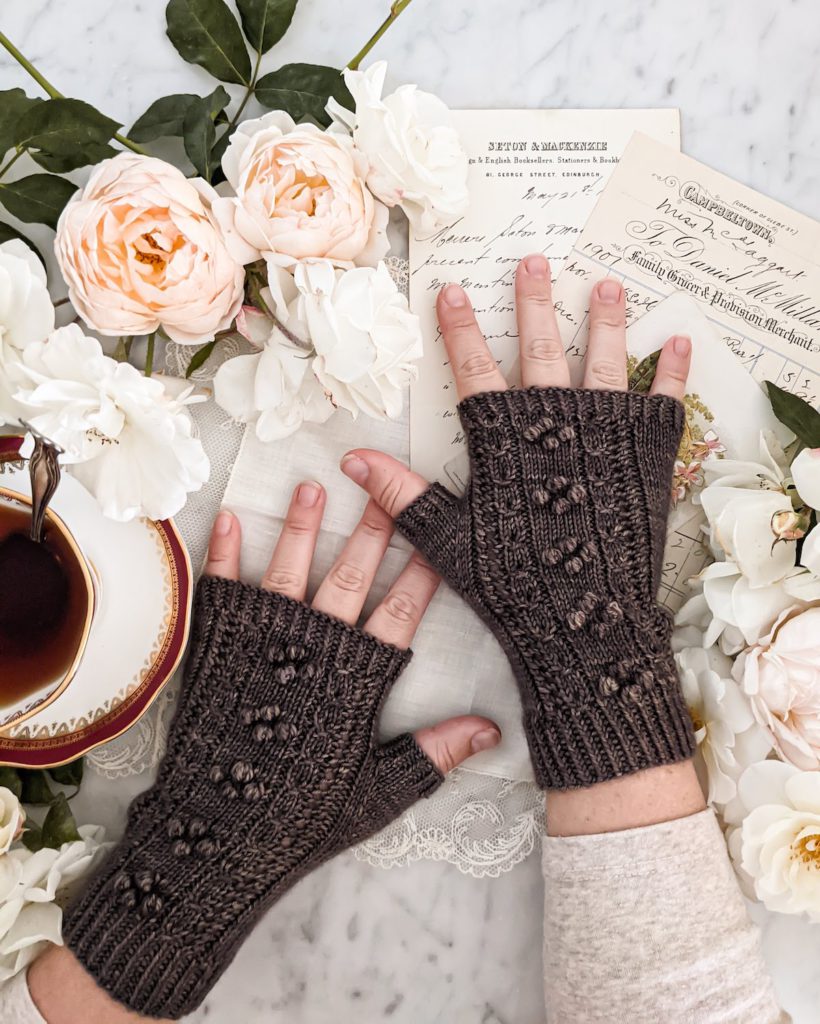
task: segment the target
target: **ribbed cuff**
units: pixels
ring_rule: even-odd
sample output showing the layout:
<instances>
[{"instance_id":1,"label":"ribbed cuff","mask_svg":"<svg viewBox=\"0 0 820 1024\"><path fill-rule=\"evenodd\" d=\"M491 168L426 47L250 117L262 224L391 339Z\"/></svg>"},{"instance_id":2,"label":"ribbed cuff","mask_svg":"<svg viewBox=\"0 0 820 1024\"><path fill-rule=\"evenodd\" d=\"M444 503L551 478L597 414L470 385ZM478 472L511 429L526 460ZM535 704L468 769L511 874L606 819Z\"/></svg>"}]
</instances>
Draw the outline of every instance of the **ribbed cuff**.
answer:
<instances>
[{"instance_id":1,"label":"ribbed cuff","mask_svg":"<svg viewBox=\"0 0 820 1024\"><path fill-rule=\"evenodd\" d=\"M484 392L462 400L458 406L459 417L467 433L481 432L507 424L520 433L537 427L537 417L547 414L558 423L585 421L599 417L611 421L644 423L656 434L660 445L670 445L673 452L677 446L685 418L684 406L678 400L662 395L649 395L628 391L551 387L546 388L531 387L500 391Z\"/></svg>"},{"instance_id":2,"label":"ribbed cuff","mask_svg":"<svg viewBox=\"0 0 820 1024\"><path fill-rule=\"evenodd\" d=\"M639 692L625 690L582 706L525 716L525 727L531 752L536 782L541 788L562 790L587 787L650 768L683 761L693 756L696 747L691 719L676 677L659 681L648 689L639 688Z\"/></svg>"}]
</instances>

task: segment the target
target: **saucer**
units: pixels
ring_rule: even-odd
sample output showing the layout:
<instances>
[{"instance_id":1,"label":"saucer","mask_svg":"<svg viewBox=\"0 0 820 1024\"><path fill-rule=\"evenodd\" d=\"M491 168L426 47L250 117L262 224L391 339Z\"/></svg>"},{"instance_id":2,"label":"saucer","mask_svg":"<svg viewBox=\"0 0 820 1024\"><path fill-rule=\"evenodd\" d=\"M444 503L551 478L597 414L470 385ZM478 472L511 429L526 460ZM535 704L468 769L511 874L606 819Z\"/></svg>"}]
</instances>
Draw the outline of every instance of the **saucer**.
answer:
<instances>
[{"instance_id":1,"label":"saucer","mask_svg":"<svg viewBox=\"0 0 820 1024\"><path fill-rule=\"evenodd\" d=\"M66 472L51 505L72 532L91 567L96 586L95 614L83 659L69 686L49 705L25 720L0 730L0 765L40 768L58 765L76 758L126 731L146 712L180 662L187 642L191 615L192 575L187 551L172 520L156 522L144 519L121 523L105 518L91 495ZM15 457L22 438L0 437L0 484L24 494L30 494L28 471L23 461Z\"/></svg>"}]
</instances>

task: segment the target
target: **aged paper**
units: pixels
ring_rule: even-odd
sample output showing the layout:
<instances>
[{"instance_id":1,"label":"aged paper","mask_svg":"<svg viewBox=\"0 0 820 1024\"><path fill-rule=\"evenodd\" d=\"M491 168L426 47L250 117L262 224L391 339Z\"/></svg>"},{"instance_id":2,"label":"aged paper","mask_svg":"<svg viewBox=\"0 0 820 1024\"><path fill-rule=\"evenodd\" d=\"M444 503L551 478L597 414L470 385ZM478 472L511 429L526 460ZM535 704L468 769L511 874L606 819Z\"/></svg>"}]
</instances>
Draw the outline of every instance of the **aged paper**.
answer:
<instances>
[{"instance_id":1,"label":"aged paper","mask_svg":"<svg viewBox=\"0 0 820 1024\"><path fill-rule=\"evenodd\" d=\"M759 383L768 379L817 406L820 395L820 224L775 202L644 135L635 134L569 256L554 291L559 323L576 384L580 379L586 341L589 292L594 282L607 275L617 278L626 290L629 349L638 357L654 352L672 333L691 333L695 352L688 392L707 402L728 457L755 458L760 429L774 429L784 441L783 428L773 420ZM702 545L702 512L687 499L672 514L660 599L672 609L679 607L686 595L685 582L705 565L709 555ZM736 367L745 372L756 391L752 392L738 379Z\"/></svg>"},{"instance_id":2,"label":"aged paper","mask_svg":"<svg viewBox=\"0 0 820 1024\"><path fill-rule=\"evenodd\" d=\"M550 259L554 278L559 272L634 130L640 129L670 145L679 145L679 111L667 110L454 111L454 120L470 158L470 208L464 217L428 238L410 240L410 305L421 318L426 350L410 395L410 454L412 467L426 477L457 487L461 473L458 456L463 443L456 411L457 399L433 307L438 290L446 283L456 282L468 289L491 349L505 372L513 370L518 346L513 300L513 277L518 262L527 253L541 251Z\"/></svg>"},{"instance_id":3,"label":"aged paper","mask_svg":"<svg viewBox=\"0 0 820 1024\"><path fill-rule=\"evenodd\" d=\"M768 379L817 406L820 394L820 224L732 180L642 133L635 134L565 264L554 291L562 335L577 378L586 341L588 298L593 282L607 275L617 278L626 290L628 323L650 311L663 297L681 290L696 299L722 341L759 383Z\"/></svg>"}]
</instances>

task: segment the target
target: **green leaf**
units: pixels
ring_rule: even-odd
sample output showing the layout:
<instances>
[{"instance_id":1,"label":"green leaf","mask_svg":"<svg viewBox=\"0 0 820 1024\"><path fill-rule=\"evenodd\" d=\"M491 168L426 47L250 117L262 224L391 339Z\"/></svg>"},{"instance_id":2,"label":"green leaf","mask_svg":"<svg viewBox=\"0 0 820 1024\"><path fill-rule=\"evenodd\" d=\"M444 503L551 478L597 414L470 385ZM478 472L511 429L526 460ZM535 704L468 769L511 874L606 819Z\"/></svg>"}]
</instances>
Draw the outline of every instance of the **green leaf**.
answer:
<instances>
[{"instance_id":1,"label":"green leaf","mask_svg":"<svg viewBox=\"0 0 820 1024\"><path fill-rule=\"evenodd\" d=\"M127 135L132 141L140 143L153 141L161 137L182 136L185 116L191 104L201 98L194 94L173 94L161 98L154 102L149 107L134 124Z\"/></svg>"},{"instance_id":2,"label":"green leaf","mask_svg":"<svg viewBox=\"0 0 820 1024\"><path fill-rule=\"evenodd\" d=\"M60 792L52 803L42 827L42 835L43 845L50 848L58 849L62 844L81 839L76 824L65 795Z\"/></svg>"},{"instance_id":3,"label":"green leaf","mask_svg":"<svg viewBox=\"0 0 820 1024\"><path fill-rule=\"evenodd\" d=\"M654 379L661 350L657 350L639 361L629 375L628 384L628 390L647 395Z\"/></svg>"},{"instance_id":4,"label":"green leaf","mask_svg":"<svg viewBox=\"0 0 820 1024\"><path fill-rule=\"evenodd\" d=\"M0 158L15 144L20 120L27 111L42 100L27 97L23 90L18 88L0 91Z\"/></svg>"},{"instance_id":5,"label":"green leaf","mask_svg":"<svg viewBox=\"0 0 820 1024\"><path fill-rule=\"evenodd\" d=\"M32 852L37 852L43 848L44 844L42 831L36 824L31 824L26 826L21 838L23 845Z\"/></svg>"},{"instance_id":6,"label":"green leaf","mask_svg":"<svg viewBox=\"0 0 820 1024\"><path fill-rule=\"evenodd\" d=\"M19 774L15 768L8 766L2 766L0 769L0 787L4 787L12 792L19 800L22 794L23 784Z\"/></svg>"},{"instance_id":7,"label":"green leaf","mask_svg":"<svg viewBox=\"0 0 820 1024\"><path fill-rule=\"evenodd\" d=\"M212 151L215 143L215 119L219 112L224 109L230 100L229 95L221 85L210 96L196 99L191 103L185 116L183 128L183 139L186 153L197 171L206 181L210 181L214 166Z\"/></svg>"},{"instance_id":8,"label":"green leaf","mask_svg":"<svg viewBox=\"0 0 820 1024\"><path fill-rule=\"evenodd\" d=\"M213 352L217 343L215 339L200 348L195 352L190 361L185 373L186 379L191 377L191 375L205 363Z\"/></svg>"},{"instance_id":9,"label":"green leaf","mask_svg":"<svg viewBox=\"0 0 820 1024\"><path fill-rule=\"evenodd\" d=\"M290 25L296 8L297 0L236 0L245 34L254 49L264 54L283 37Z\"/></svg>"},{"instance_id":10,"label":"green leaf","mask_svg":"<svg viewBox=\"0 0 820 1024\"><path fill-rule=\"evenodd\" d=\"M22 241L33 251L45 268L45 260L33 242L15 228L7 224L0 222L0 244L15 239Z\"/></svg>"},{"instance_id":11,"label":"green leaf","mask_svg":"<svg viewBox=\"0 0 820 1024\"><path fill-rule=\"evenodd\" d=\"M45 772L41 770L25 769L20 769L19 773L22 784L22 794L20 798L24 804L41 805L50 805L54 798L54 794L50 788Z\"/></svg>"},{"instance_id":12,"label":"green leaf","mask_svg":"<svg viewBox=\"0 0 820 1024\"><path fill-rule=\"evenodd\" d=\"M47 770L48 774L56 783L66 786L80 787L83 778L84 766L84 761L82 757L63 765L51 768Z\"/></svg>"},{"instance_id":13,"label":"green leaf","mask_svg":"<svg viewBox=\"0 0 820 1024\"><path fill-rule=\"evenodd\" d=\"M12 215L27 223L42 223L54 228L65 205L77 190L77 186L63 178L48 174L35 174L10 182L0 182L0 201Z\"/></svg>"},{"instance_id":14,"label":"green leaf","mask_svg":"<svg viewBox=\"0 0 820 1024\"><path fill-rule=\"evenodd\" d=\"M820 448L820 413L797 395L783 390L768 379L765 384L773 411L778 420L790 429L804 445L810 448Z\"/></svg>"},{"instance_id":15,"label":"green leaf","mask_svg":"<svg viewBox=\"0 0 820 1024\"><path fill-rule=\"evenodd\" d=\"M198 64L219 80L249 86L251 78L250 58L237 21L223 0L170 0L166 9L167 35L181 56L190 63Z\"/></svg>"},{"instance_id":16,"label":"green leaf","mask_svg":"<svg viewBox=\"0 0 820 1024\"><path fill-rule=\"evenodd\" d=\"M16 145L27 148L33 159L48 170L62 173L96 162L115 153L107 144L120 125L83 101L59 97L31 105L20 119L14 141Z\"/></svg>"},{"instance_id":17,"label":"green leaf","mask_svg":"<svg viewBox=\"0 0 820 1024\"><path fill-rule=\"evenodd\" d=\"M325 110L328 99L332 96L342 105L352 109L354 102L338 69L326 66L296 63L287 65L259 79L255 91L256 97L261 104L271 109L284 109L297 121L307 116L313 118L322 126L330 125L330 119Z\"/></svg>"}]
</instances>

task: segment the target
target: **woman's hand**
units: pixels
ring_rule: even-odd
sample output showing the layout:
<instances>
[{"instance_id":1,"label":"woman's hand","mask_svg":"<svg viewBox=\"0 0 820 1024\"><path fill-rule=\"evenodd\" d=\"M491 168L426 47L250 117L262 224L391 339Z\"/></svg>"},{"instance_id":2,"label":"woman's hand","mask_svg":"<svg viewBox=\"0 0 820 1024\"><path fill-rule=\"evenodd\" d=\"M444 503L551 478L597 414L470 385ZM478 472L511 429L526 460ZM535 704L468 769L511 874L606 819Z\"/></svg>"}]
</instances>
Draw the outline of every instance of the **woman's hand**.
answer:
<instances>
[{"instance_id":1,"label":"woman's hand","mask_svg":"<svg viewBox=\"0 0 820 1024\"><path fill-rule=\"evenodd\" d=\"M394 530L393 519L374 501L370 501L349 540L313 597L310 607L353 626L358 623L368 594ZM327 497L321 485L308 481L296 486L279 539L261 583L262 589L277 592L297 601L306 601L309 574ZM384 642L403 649L409 647L426 610L440 583L440 578L419 555L414 553L387 593L364 624L363 630ZM477 716L460 716L414 732L415 740L442 773L446 773L473 754L497 746L501 737L498 727L488 719ZM241 531L239 520L228 510L220 511L212 531L205 574L235 580L239 578Z\"/></svg>"},{"instance_id":2,"label":"woman's hand","mask_svg":"<svg viewBox=\"0 0 820 1024\"><path fill-rule=\"evenodd\" d=\"M663 346L650 396L627 392L624 290L613 278L597 283L591 299L583 388L573 389L552 303L549 267L543 255L532 255L520 264L515 280L523 388L510 391L480 331L466 292L450 284L438 295L438 317L460 400L459 410L471 460L471 479L465 496L458 498L381 453L360 448L345 455L341 468L397 520L398 528L487 623L508 655L521 690L525 727L537 782L544 788L565 789L588 786L657 765L685 761L693 750L691 722L682 700L669 641L670 619L657 605L673 466L683 422L682 398L692 349L688 337L673 337Z\"/></svg>"},{"instance_id":3,"label":"woman's hand","mask_svg":"<svg viewBox=\"0 0 820 1024\"><path fill-rule=\"evenodd\" d=\"M197 585L191 638L177 711L169 731L166 752L153 787L132 802L125 835L66 914L63 935L70 952L114 999L147 1016L178 1018L195 1010L265 910L316 867L380 830L441 784L443 774L474 752L496 745L501 734L491 721L470 715L380 742L379 715L391 687L410 660L409 644L439 581L419 556L413 556L361 630L356 625L392 532L391 518L372 501L310 605L305 602L308 576L325 503L323 489L309 481L298 486L260 589L239 581L240 527L234 515L221 512L213 530L206 573Z\"/></svg>"}]
</instances>

